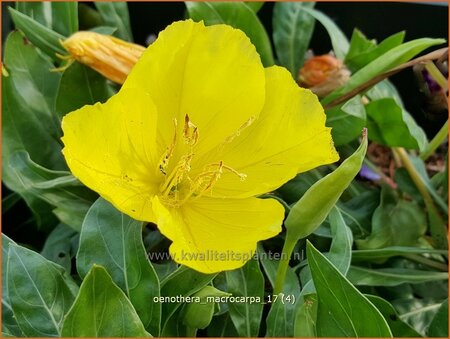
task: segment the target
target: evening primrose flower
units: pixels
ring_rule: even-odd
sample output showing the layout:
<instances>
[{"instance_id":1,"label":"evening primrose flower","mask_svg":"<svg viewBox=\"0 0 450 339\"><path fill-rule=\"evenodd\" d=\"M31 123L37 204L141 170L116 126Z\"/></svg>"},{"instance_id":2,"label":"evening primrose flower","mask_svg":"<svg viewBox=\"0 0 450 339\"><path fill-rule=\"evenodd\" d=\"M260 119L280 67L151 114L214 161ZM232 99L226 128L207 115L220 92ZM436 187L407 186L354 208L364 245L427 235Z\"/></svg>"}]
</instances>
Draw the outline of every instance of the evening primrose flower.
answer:
<instances>
[{"instance_id":1,"label":"evening primrose flower","mask_svg":"<svg viewBox=\"0 0 450 339\"><path fill-rule=\"evenodd\" d=\"M161 232L172 241L169 251L175 261L205 273L210 273L241 267L255 250L258 241L272 237L280 233L285 210L275 199L260 199L256 197L279 187L299 173L338 160L330 134L330 128L325 127L325 114L315 95L308 90L299 88L286 69L276 66L264 69L255 48L243 32L226 25L207 26L188 20L174 23L164 30L138 61L119 92L105 103L86 106L65 116L62 123L64 148L63 153L70 168L74 175L121 211L136 219L155 223Z\"/></svg>"}]
</instances>

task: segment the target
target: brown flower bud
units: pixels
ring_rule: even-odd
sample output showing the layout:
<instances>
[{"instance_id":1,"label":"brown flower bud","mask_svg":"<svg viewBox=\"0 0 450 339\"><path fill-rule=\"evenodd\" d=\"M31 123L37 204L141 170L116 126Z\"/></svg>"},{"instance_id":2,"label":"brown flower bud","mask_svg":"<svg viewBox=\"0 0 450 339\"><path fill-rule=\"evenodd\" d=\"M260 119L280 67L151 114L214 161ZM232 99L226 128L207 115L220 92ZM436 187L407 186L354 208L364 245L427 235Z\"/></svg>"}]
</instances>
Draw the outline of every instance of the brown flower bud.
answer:
<instances>
[{"instance_id":1,"label":"brown flower bud","mask_svg":"<svg viewBox=\"0 0 450 339\"><path fill-rule=\"evenodd\" d=\"M340 60L329 54L317 56L308 59L300 70L298 80L300 86L308 88L313 92L320 97L323 97L330 93L335 89L341 86L347 82L350 76L350 72Z\"/></svg>"},{"instance_id":2,"label":"brown flower bud","mask_svg":"<svg viewBox=\"0 0 450 339\"><path fill-rule=\"evenodd\" d=\"M123 84L131 70L145 50L145 47L124 41L114 37L93 32L81 31L74 34L67 39L61 42L62 46L70 53L71 58L92 68L110 80L119 84Z\"/></svg>"}]
</instances>

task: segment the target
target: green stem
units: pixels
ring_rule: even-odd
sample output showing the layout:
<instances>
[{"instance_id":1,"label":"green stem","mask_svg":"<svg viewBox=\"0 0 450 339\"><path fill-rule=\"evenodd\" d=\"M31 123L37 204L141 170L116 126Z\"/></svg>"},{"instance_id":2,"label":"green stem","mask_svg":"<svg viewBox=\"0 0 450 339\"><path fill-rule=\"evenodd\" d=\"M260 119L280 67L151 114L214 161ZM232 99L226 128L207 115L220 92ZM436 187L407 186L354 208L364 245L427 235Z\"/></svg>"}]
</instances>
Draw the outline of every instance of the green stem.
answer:
<instances>
[{"instance_id":1,"label":"green stem","mask_svg":"<svg viewBox=\"0 0 450 339\"><path fill-rule=\"evenodd\" d=\"M431 60L430 62L429 62L425 64L425 68L433 78L444 91L447 91L448 87L447 80L441 72Z\"/></svg>"},{"instance_id":2,"label":"green stem","mask_svg":"<svg viewBox=\"0 0 450 339\"><path fill-rule=\"evenodd\" d=\"M420 158L425 161L426 160L431 156L440 145L444 142L448 135L448 119L443 126L429 143L424 151L420 154Z\"/></svg>"},{"instance_id":3,"label":"green stem","mask_svg":"<svg viewBox=\"0 0 450 339\"><path fill-rule=\"evenodd\" d=\"M448 270L448 266L447 265L428 258L419 255L413 254L403 255L407 258L414 261L425 265L439 270L445 272L449 271Z\"/></svg>"},{"instance_id":4,"label":"green stem","mask_svg":"<svg viewBox=\"0 0 450 339\"><path fill-rule=\"evenodd\" d=\"M283 287L288 267L289 267L290 258L294 249L296 244L296 240L289 237L289 233L287 233L285 242L282 251L281 259L279 263L275 282L274 287L274 295L277 295L283 291Z\"/></svg>"},{"instance_id":5,"label":"green stem","mask_svg":"<svg viewBox=\"0 0 450 339\"><path fill-rule=\"evenodd\" d=\"M195 338L197 334L197 328L192 327L188 326L186 326L186 337L193 338Z\"/></svg>"},{"instance_id":6,"label":"green stem","mask_svg":"<svg viewBox=\"0 0 450 339\"><path fill-rule=\"evenodd\" d=\"M393 152L395 152L400 159L420 193L425 203L425 205L429 213L430 231L434 240L436 244L434 244L440 248L447 248L447 233L444 221L443 221L425 184L422 178L412 163L407 153L404 148L393 148Z\"/></svg>"}]
</instances>

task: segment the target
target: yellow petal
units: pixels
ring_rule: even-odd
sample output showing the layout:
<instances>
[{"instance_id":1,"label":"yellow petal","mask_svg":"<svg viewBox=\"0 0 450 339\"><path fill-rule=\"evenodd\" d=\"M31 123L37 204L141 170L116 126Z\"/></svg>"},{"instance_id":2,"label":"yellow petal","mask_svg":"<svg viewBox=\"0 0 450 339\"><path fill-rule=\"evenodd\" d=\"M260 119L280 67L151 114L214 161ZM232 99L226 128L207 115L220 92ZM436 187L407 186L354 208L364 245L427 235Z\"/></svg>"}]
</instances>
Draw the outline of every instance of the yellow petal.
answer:
<instances>
[{"instance_id":1,"label":"yellow petal","mask_svg":"<svg viewBox=\"0 0 450 339\"><path fill-rule=\"evenodd\" d=\"M123 86L125 88L141 88L150 94L158 110L158 138L164 149L170 144L174 133L173 118L177 119L179 130L183 128L184 119L187 114L191 122L198 127L199 139L195 149L197 156L212 148L252 117L258 115L264 103L265 81L264 70L259 56L247 36L241 31L225 25L204 26L203 22L198 23L188 20L174 23L161 32L158 38L146 51L133 69Z\"/></svg>"},{"instance_id":2,"label":"yellow petal","mask_svg":"<svg viewBox=\"0 0 450 339\"><path fill-rule=\"evenodd\" d=\"M189 203L179 209L166 209L156 197L153 202L153 206L157 220L158 227L163 234L173 241L170 250L171 257L178 263L183 264L203 273L211 273L238 268L244 265L253 255L258 241L270 238L278 234L281 230L281 224L284 217L284 208L276 201L272 199L259 199L255 198L241 199L226 199L200 198Z\"/></svg>"},{"instance_id":3,"label":"yellow petal","mask_svg":"<svg viewBox=\"0 0 450 339\"><path fill-rule=\"evenodd\" d=\"M150 221L154 220L151 204L151 198L157 191L156 173L159 154L155 153L156 118L156 108L147 94L138 90L123 90L103 104L98 103L92 106L85 106L65 116L62 122L62 127L64 134L62 140L65 146L63 153L70 169L75 176L87 186L98 193L120 210L136 219Z\"/></svg>"},{"instance_id":4,"label":"yellow petal","mask_svg":"<svg viewBox=\"0 0 450 339\"><path fill-rule=\"evenodd\" d=\"M239 198L248 197L272 191L294 177L297 173L307 171L318 166L338 161L339 157L334 147L329 128L325 127L326 116L316 96L311 91L298 87L286 69L274 66L266 69L266 100L265 105L258 119L234 138L232 142L212 151L203 161L212 162L216 159L220 159L227 165L247 176L243 181L231 171L225 171L212 190L213 197L232 197Z\"/></svg>"}]
</instances>

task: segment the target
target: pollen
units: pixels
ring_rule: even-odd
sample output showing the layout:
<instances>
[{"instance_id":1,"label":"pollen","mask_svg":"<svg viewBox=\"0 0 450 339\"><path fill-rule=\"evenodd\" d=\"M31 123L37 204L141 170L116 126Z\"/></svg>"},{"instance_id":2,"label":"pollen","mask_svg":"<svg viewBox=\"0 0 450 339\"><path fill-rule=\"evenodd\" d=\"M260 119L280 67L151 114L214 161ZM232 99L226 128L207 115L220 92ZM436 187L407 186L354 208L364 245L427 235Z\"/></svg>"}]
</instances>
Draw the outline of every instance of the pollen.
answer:
<instances>
[{"instance_id":1,"label":"pollen","mask_svg":"<svg viewBox=\"0 0 450 339\"><path fill-rule=\"evenodd\" d=\"M163 182L160 187L160 197L165 204L171 207L178 207L191 199L196 199L211 191L216 183L219 181L224 171L234 174L242 181L246 179L247 175L239 172L227 165L221 160L217 162L208 164L202 167L201 171L193 171L191 165L193 159L195 155L195 147L199 140L199 131L197 126L192 122L186 113L184 120L184 125L182 130L183 138L183 142L178 142L177 133L178 126L176 118L174 121L174 134L172 142L163 154L159 165L159 169L164 178ZM177 157L176 154L179 156L175 166L168 171L171 160ZM198 173L192 177L191 173Z\"/></svg>"}]
</instances>

